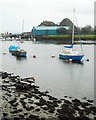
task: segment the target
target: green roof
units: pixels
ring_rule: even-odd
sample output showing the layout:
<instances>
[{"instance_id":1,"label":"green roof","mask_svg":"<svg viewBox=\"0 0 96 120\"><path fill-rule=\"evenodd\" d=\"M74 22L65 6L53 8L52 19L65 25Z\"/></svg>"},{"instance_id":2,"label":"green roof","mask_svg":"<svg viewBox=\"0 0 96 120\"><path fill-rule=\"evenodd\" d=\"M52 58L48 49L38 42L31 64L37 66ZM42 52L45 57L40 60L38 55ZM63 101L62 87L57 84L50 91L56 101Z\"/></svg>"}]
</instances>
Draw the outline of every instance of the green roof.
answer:
<instances>
[{"instance_id":1,"label":"green roof","mask_svg":"<svg viewBox=\"0 0 96 120\"><path fill-rule=\"evenodd\" d=\"M38 27L33 27L33 29L40 30L56 30L60 28L64 28L68 30L69 28L69 26L36 26Z\"/></svg>"}]
</instances>

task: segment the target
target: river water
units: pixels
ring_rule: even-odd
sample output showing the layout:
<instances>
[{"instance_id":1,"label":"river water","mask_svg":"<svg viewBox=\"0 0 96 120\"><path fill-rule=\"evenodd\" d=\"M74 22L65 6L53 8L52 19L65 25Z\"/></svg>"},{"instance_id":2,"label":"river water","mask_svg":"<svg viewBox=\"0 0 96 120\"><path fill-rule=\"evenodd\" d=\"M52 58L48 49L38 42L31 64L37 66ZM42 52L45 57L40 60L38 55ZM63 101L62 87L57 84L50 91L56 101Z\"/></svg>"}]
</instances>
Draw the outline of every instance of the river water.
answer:
<instances>
[{"instance_id":1,"label":"river water","mask_svg":"<svg viewBox=\"0 0 96 120\"><path fill-rule=\"evenodd\" d=\"M86 97L89 99L94 99L94 45L83 45L83 49L85 54L85 59L89 59L89 62L85 61L84 60L83 64L73 63L67 63L62 60L61 61L58 57L58 53L62 50L64 45L59 45L51 43L52 44L46 43L34 43L31 41L24 41L24 43L20 43L21 48L25 49L26 50L28 54L26 59L22 58L23 59L18 59L14 56L13 56L9 53L8 48L11 45L17 45L17 42L15 41L0 41L0 58L2 58L0 61L0 70L1 70L14 73L15 75L19 75L22 77L27 77L34 76L36 80L36 85L39 85L41 90L48 90L52 95L57 97L60 98L66 95L68 96L80 98ZM75 45L75 49L79 49L79 45ZM50 57L54 54L55 58ZM36 55L36 58L33 58L33 55Z\"/></svg>"}]
</instances>

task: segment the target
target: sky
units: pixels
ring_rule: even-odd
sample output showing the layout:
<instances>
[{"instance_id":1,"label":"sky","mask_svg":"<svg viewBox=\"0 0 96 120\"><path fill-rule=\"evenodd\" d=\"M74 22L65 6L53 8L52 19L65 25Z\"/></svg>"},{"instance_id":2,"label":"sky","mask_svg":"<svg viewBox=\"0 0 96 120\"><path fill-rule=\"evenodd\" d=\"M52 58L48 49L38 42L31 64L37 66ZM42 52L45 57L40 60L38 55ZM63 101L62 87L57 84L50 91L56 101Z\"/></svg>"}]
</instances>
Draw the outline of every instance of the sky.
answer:
<instances>
[{"instance_id":1,"label":"sky","mask_svg":"<svg viewBox=\"0 0 96 120\"><path fill-rule=\"evenodd\" d=\"M69 18L72 22L73 18L73 11L74 7L76 12L75 12L77 19L79 27L83 27L87 25L95 26L94 25L94 4L95 0L0 0L0 33L3 32L17 33L21 33L22 31L22 26L24 27L23 31L24 32L29 32L31 31L33 26L38 26L41 22L46 20L51 21L55 23L59 23L65 18ZM23 25L24 22L24 26Z\"/></svg>"}]
</instances>

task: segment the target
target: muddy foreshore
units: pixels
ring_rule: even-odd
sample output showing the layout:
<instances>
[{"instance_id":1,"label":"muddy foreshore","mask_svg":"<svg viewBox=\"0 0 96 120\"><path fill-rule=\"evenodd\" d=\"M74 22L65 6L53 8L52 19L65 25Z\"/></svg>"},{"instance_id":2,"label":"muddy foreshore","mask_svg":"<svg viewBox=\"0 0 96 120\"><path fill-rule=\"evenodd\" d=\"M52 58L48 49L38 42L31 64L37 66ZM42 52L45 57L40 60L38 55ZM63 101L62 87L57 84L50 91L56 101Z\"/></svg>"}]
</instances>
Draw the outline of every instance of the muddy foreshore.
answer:
<instances>
[{"instance_id":1,"label":"muddy foreshore","mask_svg":"<svg viewBox=\"0 0 96 120\"><path fill-rule=\"evenodd\" d=\"M0 114L1 120L96 120L96 107L94 106L94 102L93 100L89 100L86 98L82 99L82 101L78 99L65 96L61 99L56 98L50 95L51 94L47 91L43 91L43 92L39 90L39 86L36 86L35 83L35 78L33 77L26 78L22 78L19 76L12 74L14 73L0 72L0 80L2 81L2 85L0 85L2 93L2 100L0 100L1 104L0 109L1 113Z\"/></svg>"}]
</instances>

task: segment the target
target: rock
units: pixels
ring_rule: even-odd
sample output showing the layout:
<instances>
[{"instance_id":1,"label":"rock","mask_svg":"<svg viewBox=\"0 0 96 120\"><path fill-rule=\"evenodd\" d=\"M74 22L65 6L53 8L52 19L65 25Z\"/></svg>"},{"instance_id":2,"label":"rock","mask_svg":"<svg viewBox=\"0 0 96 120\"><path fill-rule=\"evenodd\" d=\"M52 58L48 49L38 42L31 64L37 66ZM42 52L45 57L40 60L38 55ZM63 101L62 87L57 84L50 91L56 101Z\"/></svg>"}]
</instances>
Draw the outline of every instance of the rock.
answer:
<instances>
[{"instance_id":1,"label":"rock","mask_svg":"<svg viewBox=\"0 0 96 120\"><path fill-rule=\"evenodd\" d=\"M93 103L95 101L91 100L86 100L90 103Z\"/></svg>"},{"instance_id":2,"label":"rock","mask_svg":"<svg viewBox=\"0 0 96 120\"><path fill-rule=\"evenodd\" d=\"M82 102L82 105L80 105L84 108L85 108L91 105L90 103L86 102Z\"/></svg>"},{"instance_id":3,"label":"rock","mask_svg":"<svg viewBox=\"0 0 96 120\"><path fill-rule=\"evenodd\" d=\"M9 104L14 104L17 100L15 97L13 100L7 102L11 103Z\"/></svg>"},{"instance_id":4,"label":"rock","mask_svg":"<svg viewBox=\"0 0 96 120\"><path fill-rule=\"evenodd\" d=\"M4 82L6 83L10 83L8 82L10 81L5 79Z\"/></svg>"},{"instance_id":5,"label":"rock","mask_svg":"<svg viewBox=\"0 0 96 120\"><path fill-rule=\"evenodd\" d=\"M96 114L96 107L94 106L90 106L89 109L90 110L92 111L95 116Z\"/></svg>"},{"instance_id":6,"label":"rock","mask_svg":"<svg viewBox=\"0 0 96 120\"><path fill-rule=\"evenodd\" d=\"M12 114L15 114L19 112L16 110L11 111Z\"/></svg>"},{"instance_id":7,"label":"rock","mask_svg":"<svg viewBox=\"0 0 96 120\"><path fill-rule=\"evenodd\" d=\"M8 114L7 113L3 113L3 115L5 118Z\"/></svg>"},{"instance_id":8,"label":"rock","mask_svg":"<svg viewBox=\"0 0 96 120\"><path fill-rule=\"evenodd\" d=\"M12 118L15 120L20 120L20 118L16 116L17 117Z\"/></svg>"},{"instance_id":9,"label":"rock","mask_svg":"<svg viewBox=\"0 0 96 120\"><path fill-rule=\"evenodd\" d=\"M66 98L69 96L64 96Z\"/></svg>"},{"instance_id":10,"label":"rock","mask_svg":"<svg viewBox=\"0 0 96 120\"><path fill-rule=\"evenodd\" d=\"M57 101L53 101L53 105L54 107L58 107L59 106Z\"/></svg>"},{"instance_id":11,"label":"rock","mask_svg":"<svg viewBox=\"0 0 96 120\"><path fill-rule=\"evenodd\" d=\"M42 106L47 104L47 103L42 97L39 101L39 106Z\"/></svg>"},{"instance_id":12,"label":"rock","mask_svg":"<svg viewBox=\"0 0 96 120\"><path fill-rule=\"evenodd\" d=\"M32 115L29 115L29 120L32 120L33 119L34 120L38 120L36 119L40 117L35 115L30 114ZM30 119L30 118L31 118L32 119Z\"/></svg>"},{"instance_id":13,"label":"rock","mask_svg":"<svg viewBox=\"0 0 96 120\"><path fill-rule=\"evenodd\" d=\"M48 110L48 107L45 105L41 107L42 109L47 110Z\"/></svg>"},{"instance_id":14,"label":"rock","mask_svg":"<svg viewBox=\"0 0 96 120\"><path fill-rule=\"evenodd\" d=\"M8 76L7 72L3 72L2 75L2 79L4 79L8 77Z\"/></svg>"},{"instance_id":15,"label":"rock","mask_svg":"<svg viewBox=\"0 0 96 120\"><path fill-rule=\"evenodd\" d=\"M71 105L66 104L62 104L61 109L56 110L61 114L68 115L74 116L72 115L76 112L75 111Z\"/></svg>"},{"instance_id":16,"label":"rock","mask_svg":"<svg viewBox=\"0 0 96 120\"><path fill-rule=\"evenodd\" d=\"M76 106L80 106L82 104L80 100L76 99L72 100L72 101L75 107Z\"/></svg>"},{"instance_id":17,"label":"rock","mask_svg":"<svg viewBox=\"0 0 96 120\"><path fill-rule=\"evenodd\" d=\"M41 118L41 120L47 120L45 118Z\"/></svg>"},{"instance_id":18,"label":"rock","mask_svg":"<svg viewBox=\"0 0 96 120\"><path fill-rule=\"evenodd\" d=\"M75 120L74 117L74 116L67 115L61 114L58 116L59 120Z\"/></svg>"},{"instance_id":19,"label":"rock","mask_svg":"<svg viewBox=\"0 0 96 120\"><path fill-rule=\"evenodd\" d=\"M40 108L36 108L35 111L40 111Z\"/></svg>"},{"instance_id":20,"label":"rock","mask_svg":"<svg viewBox=\"0 0 96 120\"><path fill-rule=\"evenodd\" d=\"M70 101L66 100L64 100L64 103L68 104L72 104Z\"/></svg>"},{"instance_id":21,"label":"rock","mask_svg":"<svg viewBox=\"0 0 96 120\"><path fill-rule=\"evenodd\" d=\"M20 112L24 111L21 109L16 110L19 112Z\"/></svg>"},{"instance_id":22,"label":"rock","mask_svg":"<svg viewBox=\"0 0 96 120\"><path fill-rule=\"evenodd\" d=\"M23 114L19 114L19 118L22 119L24 118L24 115Z\"/></svg>"}]
</instances>

